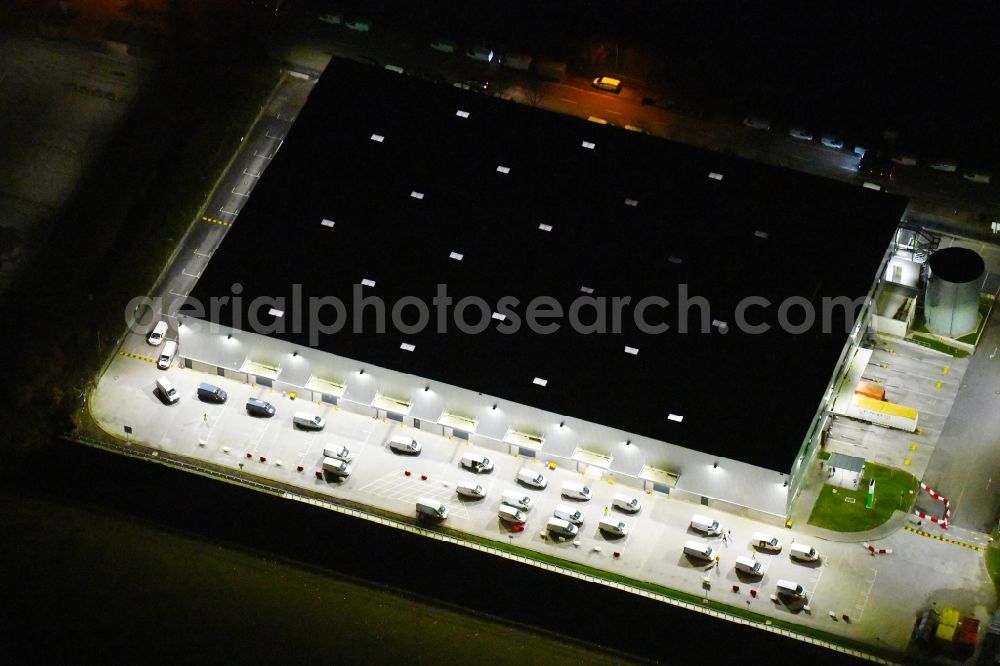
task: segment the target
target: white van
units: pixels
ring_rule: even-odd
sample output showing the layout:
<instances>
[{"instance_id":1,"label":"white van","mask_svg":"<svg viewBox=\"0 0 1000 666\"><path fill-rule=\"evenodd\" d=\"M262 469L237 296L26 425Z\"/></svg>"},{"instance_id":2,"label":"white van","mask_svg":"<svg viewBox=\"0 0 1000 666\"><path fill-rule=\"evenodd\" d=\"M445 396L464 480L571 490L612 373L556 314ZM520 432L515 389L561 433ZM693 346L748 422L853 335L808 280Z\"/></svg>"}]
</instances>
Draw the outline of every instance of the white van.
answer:
<instances>
[{"instance_id":1,"label":"white van","mask_svg":"<svg viewBox=\"0 0 1000 666\"><path fill-rule=\"evenodd\" d=\"M166 321L160 320L153 328L150 332L147 338L147 342L151 345L158 346L163 342L163 338L167 331L168 326Z\"/></svg>"},{"instance_id":2,"label":"white van","mask_svg":"<svg viewBox=\"0 0 1000 666\"><path fill-rule=\"evenodd\" d=\"M176 390L166 378L158 378L155 383L157 388L160 393L161 397L169 403L172 404L179 400L179 395Z\"/></svg>"},{"instance_id":3,"label":"white van","mask_svg":"<svg viewBox=\"0 0 1000 666\"><path fill-rule=\"evenodd\" d=\"M469 58L485 62L492 62L495 53L487 47L483 46L474 46L467 49L466 54Z\"/></svg>"},{"instance_id":4,"label":"white van","mask_svg":"<svg viewBox=\"0 0 1000 666\"><path fill-rule=\"evenodd\" d=\"M625 522L613 517L602 517L599 522L599 529L614 535L623 536L628 533L628 527Z\"/></svg>"},{"instance_id":5,"label":"white van","mask_svg":"<svg viewBox=\"0 0 1000 666\"><path fill-rule=\"evenodd\" d=\"M754 532L752 536L752 545L757 548L775 553L780 552L782 545L781 541L769 534L758 532Z\"/></svg>"},{"instance_id":6,"label":"white van","mask_svg":"<svg viewBox=\"0 0 1000 666\"><path fill-rule=\"evenodd\" d=\"M452 42L441 40L430 43L430 47L435 50L446 53L455 53L458 48L456 44Z\"/></svg>"},{"instance_id":7,"label":"white van","mask_svg":"<svg viewBox=\"0 0 1000 666\"><path fill-rule=\"evenodd\" d=\"M750 575L757 576L763 576L762 566L760 562L751 557L745 556L737 556L735 565L737 570Z\"/></svg>"},{"instance_id":8,"label":"white van","mask_svg":"<svg viewBox=\"0 0 1000 666\"><path fill-rule=\"evenodd\" d=\"M554 517L548 518L547 527L548 531L560 536L569 537L574 537L578 534L579 528L568 521Z\"/></svg>"},{"instance_id":9,"label":"white van","mask_svg":"<svg viewBox=\"0 0 1000 666\"><path fill-rule=\"evenodd\" d=\"M797 559L803 561L816 561L820 558L815 548L804 544L792 542L789 547L789 554L791 558Z\"/></svg>"},{"instance_id":10,"label":"white van","mask_svg":"<svg viewBox=\"0 0 1000 666\"><path fill-rule=\"evenodd\" d=\"M440 502L431 498L421 497L416 500L416 509L418 516L423 516L439 520L445 519L449 513L447 507Z\"/></svg>"},{"instance_id":11,"label":"white van","mask_svg":"<svg viewBox=\"0 0 1000 666\"><path fill-rule=\"evenodd\" d=\"M722 533L722 529L718 521L712 519L698 514L694 514L691 519L690 524L691 528L709 535L718 535Z\"/></svg>"},{"instance_id":12,"label":"white van","mask_svg":"<svg viewBox=\"0 0 1000 666\"><path fill-rule=\"evenodd\" d=\"M391 437L389 444L390 448L398 452L415 455L419 454L421 450L421 445L414 438L401 434L396 434Z\"/></svg>"},{"instance_id":13,"label":"white van","mask_svg":"<svg viewBox=\"0 0 1000 666\"><path fill-rule=\"evenodd\" d=\"M802 586L793 581L782 579L777 581L777 592L779 595L790 596L800 598L804 598L806 595Z\"/></svg>"},{"instance_id":14,"label":"white van","mask_svg":"<svg viewBox=\"0 0 1000 666\"><path fill-rule=\"evenodd\" d=\"M584 516L581 511L573 507L563 504L559 504L554 508L553 515L556 517L570 522L577 525L581 525L584 521Z\"/></svg>"},{"instance_id":15,"label":"white van","mask_svg":"<svg viewBox=\"0 0 1000 666\"><path fill-rule=\"evenodd\" d=\"M714 559L717 555L716 551L709 545L696 541L686 541L683 550L684 554L697 558L708 560Z\"/></svg>"},{"instance_id":16,"label":"white van","mask_svg":"<svg viewBox=\"0 0 1000 666\"><path fill-rule=\"evenodd\" d=\"M502 503L524 510L531 510L533 503L530 497L524 494L523 491L508 489L503 492L501 497Z\"/></svg>"},{"instance_id":17,"label":"white van","mask_svg":"<svg viewBox=\"0 0 1000 666\"><path fill-rule=\"evenodd\" d=\"M540 473L524 467L518 471L517 480L525 484L536 488L543 489L547 486L547 480L545 476Z\"/></svg>"},{"instance_id":18,"label":"white van","mask_svg":"<svg viewBox=\"0 0 1000 666\"><path fill-rule=\"evenodd\" d=\"M328 457L333 458L347 462L351 462L352 458L352 453L346 446L339 444L329 444L324 447L323 452L324 457Z\"/></svg>"},{"instance_id":19,"label":"white van","mask_svg":"<svg viewBox=\"0 0 1000 666\"><path fill-rule=\"evenodd\" d=\"M321 430L325 425L325 421L322 417L305 412L295 412L293 418L293 424L300 427L300 428L312 430Z\"/></svg>"},{"instance_id":20,"label":"white van","mask_svg":"<svg viewBox=\"0 0 1000 666\"><path fill-rule=\"evenodd\" d=\"M168 340L165 344L162 352L157 362L157 367L164 370L169 368L176 353L178 346L176 340Z\"/></svg>"},{"instance_id":21,"label":"white van","mask_svg":"<svg viewBox=\"0 0 1000 666\"><path fill-rule=\"evenodd\" d=\"M526 514L521 510L515 507L504 504L501 504L498 511L498 517L504 521L516 524L523 524L526 522L527 518Z\"/></svg>"},{"instance_id":22,"label":"white van","mask_svg":"<svg viewBox=\"0 0 1000 666\"><path fill-rule=\"evenodd\" d=\"M486 489L481 485L474 482L463 481L456 484L456 490L458 494L468 498L479 499L486 496Z\"/></svg>"},{"instance_id":23,"label":"white van","mask_svg":"<svg viewBox=\"0 0 1000 666\"><path fill-rule=\"evenodd\" d=\"M372 24L370 20L359 18L354 18L344 24L348 29L360 32L369 32Z\"/></svg>"},{"instance_id":24,"label":"white van","mask_svg":"<svg viewBox=\"0 0 1000 666\"><path fill-rule=\"evenodd\" d=\"M322 467L324 471L340 477L348 477L351 473L352 469L350 465L345 461L330 457L324 457Z\"/></svg>"},{"instance_id":25,"label":"white van","mask_svg":"<svg viewBox=\"0 0 1000 666\"><path fill-rule=\"evenodd\" d=\"M462 466L477 473L488 472L492 471L494 467L493 461L484 454L468 451L462 455L461 462Z\"/></svg>"},{"instance_id":26,"label":"white van","mask_svg":"<svg viewBox=\"0 0 1000 666\"><path fill-rule=\"evenodd\" d=\"M614 494L612 502L612 506L629 513L637 513L641 508L641 501L636 497L624 494Z\"/></svg>"},{"instance_id":27,"label":"white van","mask_svg":"<svg viewBox=\"0 0 1000 666\"><path fill-rule=\"evenodd\" d=\"M567 481L562 484L561 491L561 495L568 497L581 500L590 500L592 496L592 490L587 486L578 482Z\"/></svg>"}]
</instances>

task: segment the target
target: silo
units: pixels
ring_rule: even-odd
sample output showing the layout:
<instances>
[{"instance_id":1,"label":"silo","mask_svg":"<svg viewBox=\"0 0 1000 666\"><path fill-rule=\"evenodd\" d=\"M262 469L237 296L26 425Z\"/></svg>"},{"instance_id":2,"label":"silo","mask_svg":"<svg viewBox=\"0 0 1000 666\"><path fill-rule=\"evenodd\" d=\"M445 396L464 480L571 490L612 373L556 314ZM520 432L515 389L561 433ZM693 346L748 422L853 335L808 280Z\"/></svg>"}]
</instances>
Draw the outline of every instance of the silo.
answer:
<instances>
[{"instance_id":1,"label":"silo","mask_svg":"<svg viewBox=\"0 0 1000 666\"><path fill-rule=\"evenodd\" d=\"M973 250L957 247L949 247L934 252L928 260L929 272L925 291L924 312L928 328L934 334L955 338L976 330L980 290L985 270L984 260Z\"/></svg>"}]
</instances>

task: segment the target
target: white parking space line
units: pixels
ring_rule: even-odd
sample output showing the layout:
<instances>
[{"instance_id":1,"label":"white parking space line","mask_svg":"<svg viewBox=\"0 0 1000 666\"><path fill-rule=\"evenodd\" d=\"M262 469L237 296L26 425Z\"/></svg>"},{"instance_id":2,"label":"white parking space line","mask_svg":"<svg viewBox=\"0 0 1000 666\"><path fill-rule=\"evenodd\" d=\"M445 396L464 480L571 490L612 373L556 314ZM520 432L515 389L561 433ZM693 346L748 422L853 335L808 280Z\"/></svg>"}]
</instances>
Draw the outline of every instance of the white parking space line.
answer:
<instances>
[{"instance_id":1,"label":"white parking space line","mask_svg":"<svg viewBox=\"0 0 1000 666\"><path fill-rule=\"evenodd\" d=\"M193 253L196 256L203 258L209 259L213 256L212 255L211 253L204 253L197 251L199 250L194 250Z\"/></svg>"},{"instance_id":2,"label":"white parking space line","mask_svg":"<svg viewBox=\"0 0 1000 666\"><path fill-rule=\"evenodd\" d=\"M170 290L172 291L167 292L172 295L176 296L180 298L186 298L187 294L178 293L174 291Z\"/></svg>"},{"instance_id":3,"label":"white parking space line","mask_svg":"<svg viewBox=\"0 0 1000 666\"><path fill-rule=\"evenodd\" d=\"M259 153L255 151L254 150L253 156L255 157L259 157L267 160L271 160L273 158L274 154L273 152L270 156Z\"/></svg>"},{"instance_id":4,"label":"white parking space line","mask_svg":"<svg viewBox=\"0 0 1000 666\"><path fill-rule=\"evenodd\" d=\"M365 492L388 499L414 503L419 497L426 497L440 501L448 506L449 516L466 519L470 517L466 506L455 501L454 483L446 483L428 476L427 480L422 480L420 475L406 476L401 468L384 475L360 488L358 492Z\"/></svg>"},{"instance_id":5,"label":"white parking space line","mask_svg":"<svg viewBox=\"0 0 1000 666\"><path fill-rule=\"evenodd\" d=\"M248 172L245 168L243 170L243 174L254 178L260 178L261 174L260 173L256 173L256 174Z\"/></svg>"},{"instance_id":6,"label":"white parking space line","mask_svg":"<svg viewBox=\"0 0 1000 666\"><path fill-rule=\"evenodd\" d=\"M243 197L249 197L249 193L245 193L247 194L236 192L235 188L232 188L231 192L235 195Z\"/></svg>"},{"instance_id":7,"label":"white parking space line","mask_svg":"<svg viewBox=\"0 0 1000 666\"><path fill-rule=\"evenodd\" d=\"M230 211L226 210L225 209L220 207L219 209L220 213L228 215L237 216L238 216L239 212L239 210L234 211Z\"/></svg>"},{"instance_id":8,"label":"white parking space line","mask_svg":"<svg viewBox=\"0 0 1000 666\"><path fill-rule=\"evenodd\" d=\"M872 569L873 575L869 583L867 590L861 595L863 598L863 602L857 605L858 612L856 621L860 623L869 600L873 586L877 577L877 570Z\"/></svg>"},{"instance_id":9,"label":"white parking space line","mask_svg":"<svg viewBox=\"0 0 1000 666\"><path fill-rule=\"evenodd\" d=\"M201 273L195 274L188 273L187 271L182 269L181 273L183 275L197 279L200 279L201 275Z\"/></svg>"},{"instance_id":10,"label":"white parking space line","mask_svg":"<svg viewBox=\"0 0 1000 666\"><path fill-rule=\"evenodd\" d=\"M267 131L265 134L266 137L270 139L276 140L283 141L283 136L274 136L269 132L271 131Z\"/></svg>"},{"instance_id":11,"label":"white parking space line","mask_svg":"<svg viewBox=\"0 0 1000 666\"><path fill-rule=\"evenodd\" d=\"M577 100L573 100L568 98L559 98L559 101L572 104L578 104Z\"/></svg>"}]
</instances>

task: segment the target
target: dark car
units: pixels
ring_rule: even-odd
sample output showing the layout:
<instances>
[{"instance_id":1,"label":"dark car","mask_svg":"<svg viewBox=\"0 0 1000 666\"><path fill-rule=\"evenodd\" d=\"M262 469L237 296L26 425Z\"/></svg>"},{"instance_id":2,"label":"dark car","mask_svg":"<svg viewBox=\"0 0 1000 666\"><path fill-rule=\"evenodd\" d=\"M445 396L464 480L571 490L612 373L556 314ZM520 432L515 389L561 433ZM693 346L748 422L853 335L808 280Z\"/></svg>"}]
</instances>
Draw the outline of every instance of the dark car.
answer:
<instances>
[{"instance_id":1,"label":"dark car","mask_svg":"<svg viewBox=\"0 0 1000 666\"><path fill-rule=\"evenodd\" d=\"M227 399L227 393L222 389L214 385L206 383L200 383L197 389L197 394L200 399L207 402L221 403L225 403Z\"/></svg>"},{"instance_id":2,"label":"dark car","mask_svg":"<svg viewBox=\"0 0 1000 666\"><path fill-rule=\"evenodd\" d=\"M252 416L265 417L272 417L275 413L275 407L270 403L254 398L249 398L246 404L246 412Z\"/></svg>"}]
</instances>

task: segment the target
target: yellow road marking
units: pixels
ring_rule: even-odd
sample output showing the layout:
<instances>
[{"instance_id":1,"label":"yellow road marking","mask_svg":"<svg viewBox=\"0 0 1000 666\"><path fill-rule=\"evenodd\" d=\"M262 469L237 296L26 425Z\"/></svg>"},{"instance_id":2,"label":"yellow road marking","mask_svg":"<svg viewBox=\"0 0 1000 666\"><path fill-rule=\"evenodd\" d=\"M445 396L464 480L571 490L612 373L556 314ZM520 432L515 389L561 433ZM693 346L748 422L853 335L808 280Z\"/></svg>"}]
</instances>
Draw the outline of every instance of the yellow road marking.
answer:
<instances>
[{"instance_id":1,"label":"yellow road marking","mask_svg":"<svg viewBox=\"0 0 1000 666\"><path fill-rule=\"evenodd\" d=\"M904 529L919 535L931 538L940 541L959 545L977 552L984 552L984 547L966 543L958 540L936 534L929 533L918 529L908 525L904 525Z\"/></svg>"},{"instance_id":2,"label":"yellow road marking","mask_svg":"<svg viewBox=\"0 0 1000 666\"><path fill-rule=\"evenodd\" d=\"M211 223L216 224L227 227L231 227L232 223L206 216L202 216L201 220Z\"/></svg>"},{"instance_id":3,"label":"yellow road marking","mask_svg":"<svg viewBox=\"0 0 1000 666\"><path fill-rule=\"evenodd\" d=\"M124 351L120 351L119 354L125 357L132 358L138 360L145 361L151 363L156 363L157 359L129 352Z\"/></svg>"}]
</instances>

